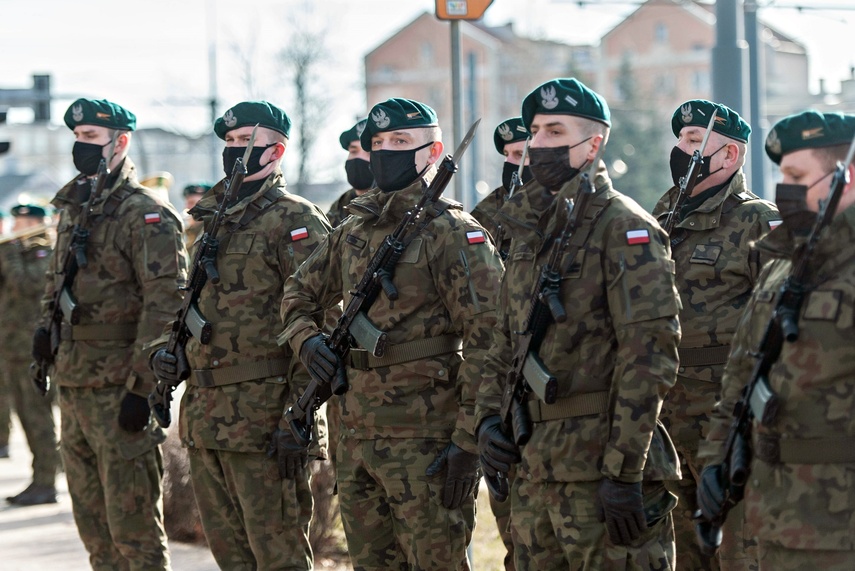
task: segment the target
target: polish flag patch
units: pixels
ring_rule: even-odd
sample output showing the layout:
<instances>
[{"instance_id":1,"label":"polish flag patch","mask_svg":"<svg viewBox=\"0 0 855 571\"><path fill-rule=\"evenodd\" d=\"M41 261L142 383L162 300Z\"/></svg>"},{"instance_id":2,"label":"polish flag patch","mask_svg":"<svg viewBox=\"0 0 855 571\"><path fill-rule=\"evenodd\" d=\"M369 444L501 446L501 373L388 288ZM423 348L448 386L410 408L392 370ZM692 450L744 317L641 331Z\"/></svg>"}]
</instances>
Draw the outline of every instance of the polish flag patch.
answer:
<instances>
[{"instance_id":1,"label":"polish flag patch","mask_svg":"<svg viewBox=\"0 0 855 571\"><path fill-rule=\"evenodd\" d=\"M160 213L154 212L152 213L146 213L144 216L144 220L146 224L152 224L161 222L161 218Z\"/></svg>"},{"instance_id":2,"label":"polish flag patch","mask_svg":"<svg viewBox=\"0 0 855 571\"><path fill-rule=\"evenodd\" d=\"M782 224L782 220L770 220L769 219L768 224L771 230L773 230Z\"/></svg>"},{"instance_id":3,"label":"polish flag patch","mask_svg":"<svg viewBox=\"0 0 855 571\"><path fill-rule=\"evenodd\" d=\"M469 245L483 243L487 240L482 230L476 230L474 231L468 231L466 235Z\"/></svg>"},{"instance_id":4,"label":"polish flag patch","mask_svg":"<svg viewBox=\"0 0 855 571\"><path fill-rule=\"evenodd\" d=\"M626 233L627 245L646 244L650 242L649 233L647 229L641 229L628 231Z\"/></svg>"},{"instance_id":5,"label":"polish flag patch","mask_svg":"<svg viewBox=\"0 0 855 571\"><path fill-rule=\"evenodd\" d=\"M308 229L305 227L300 227L302 228L295 229L290 232L290 236L292 241L298 241L309 237Z\"/></svg>"}]
</instances>

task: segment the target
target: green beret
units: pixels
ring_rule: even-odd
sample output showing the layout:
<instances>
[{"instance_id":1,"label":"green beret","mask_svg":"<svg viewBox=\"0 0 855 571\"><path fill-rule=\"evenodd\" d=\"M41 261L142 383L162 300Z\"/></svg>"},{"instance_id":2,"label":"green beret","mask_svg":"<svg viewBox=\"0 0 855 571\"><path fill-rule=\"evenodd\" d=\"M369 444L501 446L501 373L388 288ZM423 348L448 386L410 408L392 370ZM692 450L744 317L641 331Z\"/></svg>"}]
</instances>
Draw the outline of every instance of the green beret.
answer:
<instances>
[{"instance_id":1,"label":"green beret","mask_svg":"<svg viewBox=\"0 0 855 571\"><path fill-rule=\"evenodd\" d=\"M242 127L259 125L281 133L287 138L290 132L291 122L284 110L266 101L249 101L239 103L227 110L223 115L215 121L214 132L220 138L225 140L225 136L228 131Z\"/></svg>"},{"instance_id":2,"label":"green beret","mask_svg":"<svg viewBox=\"0 0 855 571\"><path fill-rule=\"evenodd\" d=\"M839 145L850 144L855 134L855 115L836 113L823 113L813 110L809 110L798 114L787 116L777 122L767 136L765 144L766 153L774 163L780 164L783 155L802 149L827 147Z\"/></svg>"},{"instance_id":3,"label":"green beret","mask_svg":"<svg viewBox=\"0 0 855 571\"><path fill-rule=\"evenodd\" d=\"M527 95L523 101L521 114L523 123L526 129L530 129L535 114L548 114L573 115L603 123L607 126L611 126L609 108L605 100L598 94L574 78L557 78L544 83Z\"/></svg>"},{"instance_id":4,"label":"green beret","mask_svg":"<svg viewBox=\"0 0 855 571\"><path fill-rule=\"evenodd\" d=\"M182 193L185 198L192 195L202 195L211 189L211 185L204 183L200 183L198 184L190 184L184 187Z\"/></svg>"},{"instance_id":5,"label":"green beret","mask_svg":"<svg viewBox=\"0 0 855 571\"><path fill-rule=\"evenodd\" d=\"M32 217L43 218L47 216L45 208L36 205L22 204L12 207L10 211L13 217Z\"/></svg>"},{"instance_id":6,"label":"green beret","mask_svg":"<svg viewBox=\"0 0 855 571\"><path fill-rule=\"evenodd\" d=\"M391 98L372 107L364 129L360 137L362 148L367 151L371 151L371 139L374 134L384 132L405 129L431 127L438 126L436 112L430 107L417 101L400 98Z\"/></svg>"},{"instance_id":7,"label":"green beret","mask_svg":"<svg viewBox=\"0 0 855 571\"><path fill-rule=\"evenodd\" d=\"M348 150L351 143L355 141L360 141L360 137L366 126L367 119L361 119L352 127L346 131L342 132L339 139L341 147L345 150Z\"/></svg>"},{"instance_id":8,"label":"green beret","mask_svg":"<svg viewBox=\"0 0 855 571\"><path fill-rule=\"evenodd\" d=\"M65 124L72 130L79 125L95 125L112 129L134 131L136 127L136 118L134 114L120 106L107 100L95 100L80 98L69 107L64 116Z\"/></svg>"},{"instance_id":9,"label":"green beret","mask_svg":"<svg viewBox=\"0 0 855 571\"><path fill-rule=\"evenodd\" d=\"M750 126L733 110L724 105L701 99L686 101L673 114L671 122L673 134L677 137L684 126L697 126L707 128L713 110L717 112L713 130L727 137L747 143L751 130Z\"/></svg>"},{"instance_id":10,"label":"green beret","mask_svg":"<svg viewBox=\"0 0 855 571\"><path fill-rule=\"evenodd\" d=\"M526 140L530 134L524 125L521 117L508 118L496 127L493 137L495 146L498 152L502 155L505 144Z\"/></svg>"}]
</instances>

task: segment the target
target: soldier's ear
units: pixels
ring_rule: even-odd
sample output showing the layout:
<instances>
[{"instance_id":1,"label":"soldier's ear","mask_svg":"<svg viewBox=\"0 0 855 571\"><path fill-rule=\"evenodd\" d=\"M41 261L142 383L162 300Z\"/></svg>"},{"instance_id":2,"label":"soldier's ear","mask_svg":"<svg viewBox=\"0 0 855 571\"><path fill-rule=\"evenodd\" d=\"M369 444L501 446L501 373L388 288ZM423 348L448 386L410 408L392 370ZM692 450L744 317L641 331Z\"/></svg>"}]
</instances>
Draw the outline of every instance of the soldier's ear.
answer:
<instances>
[{"instance_id":1,"label":"soldier's ear","mask_svg":"<svg viewBox=\"0 0 855 571\"><path fill-rule=\"evenodd\" d=\"M444 146L441 141L435 141L430 148L430 155L428 160L428 164L434 164L443 156Z\"/></svg>"}]
</instances>

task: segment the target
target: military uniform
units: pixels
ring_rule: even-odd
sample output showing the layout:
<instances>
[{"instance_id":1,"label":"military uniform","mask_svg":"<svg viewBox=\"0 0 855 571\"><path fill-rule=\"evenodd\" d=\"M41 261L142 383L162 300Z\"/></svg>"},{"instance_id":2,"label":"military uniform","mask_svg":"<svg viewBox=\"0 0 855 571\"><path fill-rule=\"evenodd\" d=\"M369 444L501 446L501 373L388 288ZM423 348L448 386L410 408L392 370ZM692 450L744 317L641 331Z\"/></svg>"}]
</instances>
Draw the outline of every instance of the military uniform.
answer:
<instances>
[{"instance_id":1,"label":"military uniform","mask_svg":"<svg viewBox=\"0 0 855 571\"><path fill-rule=\"evenodd\" d=\"M3 362L2 375L11 393L16 413L20 421L33 457L32 462L33 474L32 484L47 492L43 499L55 502L55 480L60 464L55 423L52 412L55 389L46 398L38 394L32 385L29 366L32 361L30 325L35 325L39 318L40 290L32 285L40 283L44 278L52 248L51 242L46 230L39 234L0 245L0 288L3 292L0 303L0 312L11 326L4 327L0 333L0 356ZM17 503L14 496L6 499L13 503Z\"/></svg>"},{"instance_id":2,"label":"military uniform","mask_svg":"<svg viewBox=\"0 0 855 571\"><path fill-rule=\"evenodd\" d=\"M494 241L498 238L498 226L496 222L496 216L501 209L506 199L508 193L504 186L500 186L494 190L477 204L470 214L489 232ZM506 242L509 246L510 239L506 237L502 244Z\"/></svg>"},{"instance_id":3,"label":"military uniform","mask_svg":"<svg viewBox=\"0 0 855 571\"><path fill-rule=\"evenodd\" d=\"M148 346L162 331L181 299L179 289L186 278L186 256L181 237L182 227L178 213L157 194L139 185L134 164L127 158L109 180L101 201L92 206L90 235L87 244L88 267L78 271L72 288L81 312L79 325L63 321L62 335L51 378L57 386L61 417L61 450L78 531L90 555L92 569L169 569L169 564L162 512L162 458L159 447L166 434L152 420L140 433L121 430L117 420L125 393L147 396L155 384L148 366ZM61 211L56 248L47 273L47 303L56 287L75 224L81 216L81 194L90 189L88 180L77 177L61 189L52 202ZM50 303L43 304L46 319Z\"/></svg>"},{"instance_id":4,"label":"military uniform","mask_svg":"<svg viewBox=\"0 0 855 571\"><path fill-rule=\"evenodd\" d=\"M374 326L387 333L391 346L409 349L410 358L376 358L359 349L351 349L346 373L351 387L340 399L342 436L337 450L337 477L342 515L352 561L356 569L389 569L406 568L467 569L465 553L474 524L474 498L469 495L457 509L447 509L439 502L443 484L441 476L425 476L426 468L450 441L474 454L474 393L494 322L492 291L496 289L502 265L480 226L454 202L408 246L395 268L394 280L400 298L392 303L381 293L366 315ZM398 192L372 191L350 203L351 217L335 230L286 284L282 306L285 335L295 350L318 332L320 310L350 299L350 288L360 280L376 250L420 197L426 180L419 179ZM434 347L425 351L428 338ZM430 179L436 171L432 168L426 175Z\"/></svg>"},{"instance_id":5,"label":"military uniform","mask_svg":"<svg viewBox=\"0 0 855 571\"><path fill-rule=\"evenodd\" d=\"M333 228L337 227L349 214L346 209L346 206L350 204L357 196L356 190L351 188L336 199L332 204L326 214L326 216Z\"/></svg>"}]
</instances>

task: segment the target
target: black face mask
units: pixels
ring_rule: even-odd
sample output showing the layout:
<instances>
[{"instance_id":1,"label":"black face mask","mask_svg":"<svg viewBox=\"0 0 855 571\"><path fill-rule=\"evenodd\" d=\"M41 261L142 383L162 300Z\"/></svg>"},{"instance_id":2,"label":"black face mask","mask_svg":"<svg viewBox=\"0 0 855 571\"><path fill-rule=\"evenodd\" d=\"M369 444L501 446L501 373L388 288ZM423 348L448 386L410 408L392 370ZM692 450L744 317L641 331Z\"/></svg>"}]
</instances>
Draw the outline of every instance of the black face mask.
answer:
<instances>
[{"instance_id":1,"label":"black face mask","mask_svg":"<svg viewBox=\"0 0 855 571\"><path fill-rule=\"evenodd\" d=\"M73 146L72 153L74 166L82 174L86 176L93 176L97 174L98 169L102 156L103 149L105 145L100 145L76 141Z\"/></svg>"},{"instance_id":2,"label":"black face mask","mask_svg":"<svg viewBox=\"0 0 855 571\"><path fill-rule=\"evenodd\" d=\"M434 144L429 142L414 149L403 151L379 150L370 152L370 168L378 187L385 192L390 192L400 190L408 186L421 174L416 170L415 161L416 152Z\"/></svg>"},{"instance_id":3,"label":"black face mask","mask_svg":"<svg viewBox=\"0 0 855 571\"><path fill-rule=\"evenodd\" d=\"M345 167L348 182L355 190L367 190L373 187L374 177L372 173L369 162L362 159L357 158L346 160Z\"/></svg>"},{"instance_id":4,"label":"black face mask","mask_svg":"<svg viewBox=\"0 0 855 571\"><path fill-rule=\"evenodd\" d=\"M580 145L590 139L589 137L571 146L567 145L558 147L535 147L529 149L530 171L535 180L549 190L556 190L579 174L580 169L571 166L569 162L569 151L573 148Z\"/></svg>"},{"instance_id":5,"label":"black face mask","mask_svg":"<svg viewBox=\"0 0 855 571\"><path fill-rule=\"evenodd\" d=\"M223 169L227 177L231 176L235 162L238 158L242 158L246 151L246 147L225 147L223 150ZM246 165L248 177L260 171L263 167L259 162L261 157L266 150L276 143L262 147L253 147Z\"/></svg>"},{"instance_id":6,"label":"black face mask","mask_svg":"<svg viewBox=\"0 0 855 571\"><path fill-rule=\"evenodd\" d=\"M675 186L679 186L681 178L685 176L693 155L687 153L675 146L671 151L670 162L670 168L673 182ZM711 157L727 145L725 144L710 155L703 157L703 162L699 170L696 184L708 178L713 174L723 169L723 166L711 173L710 168Z\"/></svg>"},{"instance_id":7,"label":"black face mask","mask_svg":"<svg viewBox=\"0 0 855 571\"><path fill-rule=\"evenodd\" d=\"M513 178L513 175L519 171L519 165L515 165L509 162L505 162L503 166L502 183L506 191L510 191ZM523 166L522 178L519 184L522 184L528 181L532 178L531 170L529 166Z\"/></svg>"},{"instance_id":8,"label":"black face mask","mask_svg":"<svg viewBox=\"0 0 855 571\"><path fill-rule=\"evenodd\" d=\"M819 179L809 186L800 184L788 184L780 183L776 185L776 194L775 201L785 226L794 234L799 235L807 234L815 222L817 214L808 209L806 201L808 191L834 173L834 170Z\"/></svg>"}]
</instances>

